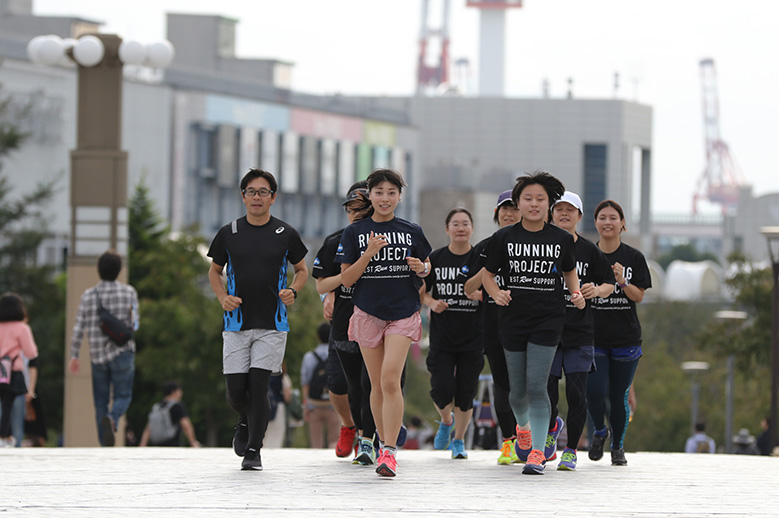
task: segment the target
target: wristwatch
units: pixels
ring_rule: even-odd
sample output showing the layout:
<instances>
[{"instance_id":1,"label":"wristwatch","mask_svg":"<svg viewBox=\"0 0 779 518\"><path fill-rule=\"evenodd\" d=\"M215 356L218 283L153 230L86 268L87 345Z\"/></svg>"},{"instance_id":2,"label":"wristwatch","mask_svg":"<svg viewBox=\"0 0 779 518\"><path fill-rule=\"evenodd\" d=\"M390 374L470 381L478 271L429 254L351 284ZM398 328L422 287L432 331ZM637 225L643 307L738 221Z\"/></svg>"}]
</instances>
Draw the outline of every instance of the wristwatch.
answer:
<instances>
[{"instance_id":1,"label":"wristwatch","mask_svg":"<svg viewBox=\"0 0 779 518\"><path fill-rule=\"evenodd\" d=\"M289 290L292 291L293 295L295 299L297 298L298 294L297 290L294 290L296 289L290 287Z\"/></svg>"}]
</instances>

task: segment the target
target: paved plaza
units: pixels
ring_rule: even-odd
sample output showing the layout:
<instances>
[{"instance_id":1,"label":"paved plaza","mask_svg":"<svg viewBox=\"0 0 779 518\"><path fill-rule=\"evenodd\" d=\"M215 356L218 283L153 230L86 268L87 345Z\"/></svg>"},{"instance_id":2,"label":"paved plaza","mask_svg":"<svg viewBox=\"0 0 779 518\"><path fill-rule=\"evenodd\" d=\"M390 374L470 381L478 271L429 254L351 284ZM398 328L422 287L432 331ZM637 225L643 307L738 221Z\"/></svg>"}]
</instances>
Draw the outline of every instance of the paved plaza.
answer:
<instances>
[{"instance_id":1,"label":"paved plaza","mask_svg":"<svg viewBox=\"0 0 779 518\"><path fill-rule=\"evenodd\" d=\"M348 459L337 459L331 450L282 449L262 451L264 472L240 471L240 459L228 448L20 448L0 450L0 475L2 482L0 517L33 517L209 516L321 517L460 516L470 515L491 516L632 517L724 517L747 516L776 518L779 514L779 458L726 455L697 455L650 453L628 453L629 467L612 467L609 461L590 462L584 453L576 472L555 471L555 460L543 476L522 475L520 466L497 466L497 451L472 451L468 460L451 460L445 451L400 451L398 478L379 478L371 467L353 466Z\"/></svg>"}]
</instances>

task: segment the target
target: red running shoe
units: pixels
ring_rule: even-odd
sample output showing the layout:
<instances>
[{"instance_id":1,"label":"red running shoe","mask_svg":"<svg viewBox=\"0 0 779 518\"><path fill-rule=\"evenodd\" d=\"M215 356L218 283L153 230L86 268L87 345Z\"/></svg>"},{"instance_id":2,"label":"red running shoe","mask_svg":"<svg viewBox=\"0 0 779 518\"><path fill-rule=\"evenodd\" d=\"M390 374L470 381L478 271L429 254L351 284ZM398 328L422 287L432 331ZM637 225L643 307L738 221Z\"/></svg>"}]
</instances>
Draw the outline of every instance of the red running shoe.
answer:
<instances>
[{"instance_id":1,"label":"red running shoe","mask_svg":"<svg viewBox=\"0 0 779 518\"><path fill-rule=\"evenodd\" d=\"M355 442L356 428L354 427L348 427L342 426L340 430L340 435L335 448L336 456L342 458L351 456Z\"/></svg>"}]
</instances>

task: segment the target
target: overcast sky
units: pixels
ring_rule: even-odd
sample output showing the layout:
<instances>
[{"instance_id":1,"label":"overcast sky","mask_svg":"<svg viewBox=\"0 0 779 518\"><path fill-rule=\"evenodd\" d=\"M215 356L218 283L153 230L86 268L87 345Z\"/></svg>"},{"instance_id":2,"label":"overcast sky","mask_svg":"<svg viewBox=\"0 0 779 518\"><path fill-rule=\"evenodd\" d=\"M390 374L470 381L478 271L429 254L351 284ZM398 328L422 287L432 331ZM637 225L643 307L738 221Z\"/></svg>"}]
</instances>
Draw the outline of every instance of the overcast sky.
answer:
<instances>
[{"instance_id":1,"label":"overcast sky","mask_svg":"<svg viewBox=\"0 0 779 518\"><path fill-rule=\"evenodd\" d=\"M777 55L779 48L779 2L764 0L640 0L525 0L523 8L510 10L507 17L506 66L506 95L513 97L540 97L544 79L549 81L551 97L565 96L568 76L574 79L575 98L612 98L615 71L621 75L618 97L651 105L654 113L652 207L655 212L690 213L693 191L705 165L699 60L710 57L715 60L719 82L721 134L757 195L779 191L779 69ZM237 29L237 56L273 58L294 62L293 89L316 93L409 95L414 92L416 59L421 19L421 0L219 0L33 0L36 15L72 15L104 22L103 32L114 32L125 38L149 41L165 38L165 12L217 14L240 20ZM452 58L469 58L473 86L477 84L479 11L465 7L465 0L452 0L450 28ZM434 26L439 24L438 8L442 0L430 0Z\"/></svg>"}]
</instances>

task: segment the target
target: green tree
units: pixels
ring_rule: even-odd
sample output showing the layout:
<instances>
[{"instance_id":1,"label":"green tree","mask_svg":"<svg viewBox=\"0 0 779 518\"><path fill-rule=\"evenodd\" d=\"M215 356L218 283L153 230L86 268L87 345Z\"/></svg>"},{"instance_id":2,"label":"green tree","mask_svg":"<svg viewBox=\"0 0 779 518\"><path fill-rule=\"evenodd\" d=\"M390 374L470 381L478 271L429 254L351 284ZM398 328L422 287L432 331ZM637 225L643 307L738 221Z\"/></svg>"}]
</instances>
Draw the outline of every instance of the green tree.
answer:
<instances>
[{"instance_id":1,"label":"green tree","mask_svg":"<svg viewBox=\"0 0 779 518\"><path fill-rule=\"evenodd\" d=\"M137 336L136 378L134 403L128 412L128 420L137 434L144 428L151 405L161 398L161 385L168 380L176 380L181 384L193 423L202 442L212 446L229 444L234 418L224 399L224 379L221 373L221 308L209 290L207 280L208 263L201 252L206 243L192 228L172 238L168 229L163 227L150 199L148 188L142 184L135 189L130 208L130 233L129 278L140 296L141 324Z\"/></svg>"},{"instance_id":2,"label":"green tree","mask_svg":"<svg viewBox=\"0 0 779 518\"><path fill-rule=\"evenodd\" d=\"M38 263L37 254L40 245L49 234L45 211L54 194L57 180L40 183L29 193L14 198L9 179L4 170L2 160L21 147L28 135L19 129L16 118L11 112L12 101L10 97L0 95L0 293L10 291L18 293L24 299L30 319L30 324L39 349L39 378L37 390L41 399L48 427L57 430L61 429L62 415L62 405L64 317L64 281L55 280L56 269L54 265ZM18 177L22 175L23 171L10 171Z\"/></svg>"},{"instance_id":3,"label":"green tree","mask_svg":"<svg viewBox=\"0 0 779 518\"><path fill-rule=\"evenodd\" d=\"M719 261L716 255L709 252L701 252L692 244L677 245L669 252L661 256L656 260L665 270L675 260L694 262L709 260L718 263Z\"/></svg>"}]
</instances>

